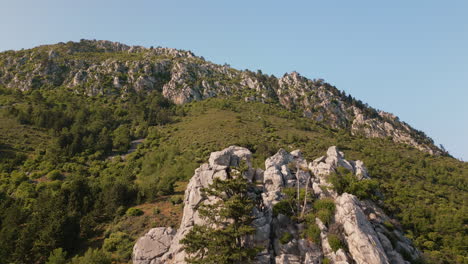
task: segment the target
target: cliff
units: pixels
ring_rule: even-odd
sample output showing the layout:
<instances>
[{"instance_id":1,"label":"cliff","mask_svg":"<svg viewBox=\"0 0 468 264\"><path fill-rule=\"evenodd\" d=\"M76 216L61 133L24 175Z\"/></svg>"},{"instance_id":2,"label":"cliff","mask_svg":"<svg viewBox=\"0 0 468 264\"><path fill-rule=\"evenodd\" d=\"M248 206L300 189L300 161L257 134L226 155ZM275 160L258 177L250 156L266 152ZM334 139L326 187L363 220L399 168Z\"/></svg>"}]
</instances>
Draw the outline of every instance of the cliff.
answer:
<instances>
[{"instance_id":1,"label":"cliff","mask_svg":"<svg viewBox=\"0 0 468 264\"><path fill-rule=\"evenodd\" d=\"M407 263L419 259L420 254L397 226L396 221L390 218L372 200L360 200L355 195L347 193L338 194L328 180L329 175L336 172L341 166L359 180L370 179L368 173L362 161L349 161L344 158L344 154L335 147L329 147L327 155L309 162L303 158L299 149L290 153L282 149L265 161L265 171L251 167L251 152L245 148L232 146L221 151L211 153L209 161L198 168L187 187L184 199L183 219L177 231L169 227L154 228L138 240L133 249L133 264L185 263L186 254L180 241L194 225L202 225L206 224L196 210L201 203L208 202L209 198L202 196L200 191L208 186L217 178L223 180L227 179L228 169L238 167L241 161L245 161L248 167L242 176L255 184L257 189L254 193L260 197L261 203L251 212L255 217L253 225L257 231L251 240L252 244L263 249L257 256L255 263L325 263L367 263L371 264L384 263ZM287 190L291 188L311 193L311 199L304 202L303 208L304 212L313 211L318 204L332 201L333 207L332 216L329 222L324 222L324 218L316 213L311 221L302 221L295 217L278 212L279 204L285 201ZM318 228L318 239L315 240L305 234L310 226ZM337 249L336 244L336 238L343 243ZM289 238L285 242L285 233Z\"/></svg>"}]
</instances>

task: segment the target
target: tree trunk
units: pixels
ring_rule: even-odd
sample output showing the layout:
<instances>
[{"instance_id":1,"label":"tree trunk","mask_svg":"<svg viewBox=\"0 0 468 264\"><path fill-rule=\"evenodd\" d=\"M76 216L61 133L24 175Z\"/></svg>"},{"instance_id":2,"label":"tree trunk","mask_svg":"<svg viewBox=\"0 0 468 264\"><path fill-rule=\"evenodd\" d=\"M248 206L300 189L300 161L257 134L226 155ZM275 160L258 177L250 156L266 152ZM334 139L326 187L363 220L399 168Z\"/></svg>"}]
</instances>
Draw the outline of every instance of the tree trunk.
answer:
<instances>
[{"instance_id":1,"label":"tree trunk","mask_svg":"<svg viewBox=\"0 0 468 264\"><path fill-rule=\"evenodd\" d=\"M311 173L309 173L309 176L306 182L305 191L304 201L302 211L300 217L302 219L303 219L305 211L305 210L307 203L308 187L309 182L311 178Z\"/></svg>"}]
</instances>

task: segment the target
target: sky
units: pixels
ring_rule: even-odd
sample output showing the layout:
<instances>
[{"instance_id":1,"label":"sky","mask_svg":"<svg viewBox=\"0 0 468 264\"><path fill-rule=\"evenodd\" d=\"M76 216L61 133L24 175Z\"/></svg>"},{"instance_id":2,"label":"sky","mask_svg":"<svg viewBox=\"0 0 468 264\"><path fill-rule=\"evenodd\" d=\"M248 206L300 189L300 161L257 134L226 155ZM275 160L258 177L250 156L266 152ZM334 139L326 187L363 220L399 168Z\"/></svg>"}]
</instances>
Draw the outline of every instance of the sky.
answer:
<instances>
[{"instance_id":1,"label":"sky","mask_svg":"<svg viewBox=\"0 0 468 264\"><path fill-rule=\"evenodd\" d=\"M343 0L315 1L238 0L234 1L208 0L125 1L115 0L84 0L80 1L62 0L0 0L0 51L12 49L31 48L38 45L86 39L112 40L130 45L159 46L190 50L210 61L221 64L227 63L237 69L261 70L266 73L281 77L284 73L295 71L308 78L322 78L338 88L375 108L396 114L402 120L434 139L436 144L442 144L454 157L468 161L468 0L434 1L430 0L356 1Z\"/></svg>"}]
</instances>

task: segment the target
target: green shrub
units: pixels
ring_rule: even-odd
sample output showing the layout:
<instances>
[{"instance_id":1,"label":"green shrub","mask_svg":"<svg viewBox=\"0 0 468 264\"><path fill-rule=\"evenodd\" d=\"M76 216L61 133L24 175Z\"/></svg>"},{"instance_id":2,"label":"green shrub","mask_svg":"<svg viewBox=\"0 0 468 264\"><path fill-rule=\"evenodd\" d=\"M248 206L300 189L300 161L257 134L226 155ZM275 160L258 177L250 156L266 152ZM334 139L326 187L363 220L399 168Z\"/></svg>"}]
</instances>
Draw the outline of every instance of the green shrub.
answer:
<instances>
[{"instance_id":1,"label":"green shrub","mask_svg":"<svg viewBox=\"0 0 468 264\"><path fill-rule=\"evenodd\" d=\"M134 241L130 237L129 235L123 232L115 232L117 233L112 233L109 237L104 240L103 246L103 250L110 253L113 253L117 258L122 260L129 259L131 255Z\"/></svg>"},{"instance_id":2,"label":"green shrub","mask_svg":"<svg viewBox=\"0 0 468 264\"><path fill-rule=\"evenodd\" d=\"M312 241L317 244L321 243L320 242L320 236L321 232L318 226L314 223L309 223L311 224L308 224L306 229L304 230L304 234L306 238Z\"/></svg>"},{"instance_id":3,"label":"green shrub","mask_svg":"<svg viewBox=\"0 0 468 264\"><path fill-rule=\"evenodd\" d=\"M60 178L61 177L61 173L57 170L53 170L49 172L46 177L50 180L56 180Z\"/></svg>"},{"instance_id":4,"label":"green shrub","mask_svg":"<svg viewBox=\"0 0 468 264\"><path fill-rule=\"evenodd\" d=\"M71 264L110 264L112 263L111 258L108 253L98 249L93 249L89 248L83 256L77 256L72 259L70 263Z\"/></svg>"},{"instance_id":5,"label":"green shrub","mask_svg":"<svg viewBox=\"0 0 468 264\"><path fill-rule=\"evenodd\" d=\"M279 240L281 244L286 244L290 242L293 238L293 235L291 233L287 232L285 232L281 237Z\"/></svg>"},{"instance_id":6,"label":"green shrub","mask_svg":"<svg viewBox=\"0 0 468 264\"><path fill-rule=\"evenodd\" d=\"M126 213L126 209L125 206L119 206L116 211L116 214L120 216L124 215Z\"/></svg>"},{"instance_id":7,"label":"green shrub","mask_svg":"<svg viewBox=\"0 0 468 264\"><path fill-rule=\"evenodd\" d=\"M308 224L315 224L316 220L315 221L316 215L313 213L309 213L304 216L304 221Z\"/></svg>"},{"instance_id":8,"label":"green shrub","mask_svg":"<svg viewBox=\"0 0 468 264\"><path fill-rule=\"evenodd\" d=\"M66 253L62 248L58 248L56 249L55 249L51 252L46 264L66 264Z\"/></svg>"},{"instance_id":9,"label":"green shrub","mask_svg":"<svg viewBox=\"0 0 468 264\"><path fill-rule=\"evenodd\" d=\"M175 195L171 197L170 200L170 201L173 205L180 204L183 202L183 197L180 195Z\"/></svg>"},{"instance_id":10,"label":"green shrub","mask_svg":"<svg viewBox=\"0 0 468 264\"><path fill-rule=\"evenodd\" d=\"M130 208L126 211L126 215L129 216L139 216L144 214L145 213L141 210L137 208Z\"/></svg>"},{"instance_id":11,"label":"green shrub","mask_svg":"<svg viewBox=\"0 0 468 264\"><path fill-rule=\"evenodd\" d=\"M333 212L327 209L320 209L316 214L319 219L326 225L328 226L331 222L333 217Z\"/></svg>"},{"instance_id":12,"label":"green shrub","mask_svg":"<svg viewBox=\"0 0 468 264\"><path fill-rule=\"evenodd\" d=\"M322 262L324 264L330 264L331 263L330 259L329 259L326 257L325 256Z\"/></svg>"},{"instance_id":13,"label":"green shrub","mask_svg":"<svg viewBox=\"0 0 468 264\"><path fill-rule=\"evenodd\" d=\"M291 216L292 216L294 212L293 212L290 201L285 200L281 200L273 206L273 216L277 216L278 214L282 214L290 217Z\"/></svg>"},{"instance_id":14,"label":"green shrub","mask_svg":"<svg viewBox=\"0 0 468 264\"><path fill-rule=\"evenodd\" d=\"M324 209L334 212L335 208L335 204L332 198L325 198L324 199L320 199L315 201L313 205L314 209L318 211L322 209Z\"/></svg>"},{"instance_id":15,"label":"green shrub","mask_svg":"<svg viewBox=\"0 0 468 264\"><path fill-rule=\"evenodd\" d=\"M329 234L328 237L328 241L331 248L335 253L339 248L344 248L344 244L343 243L337 235L333 234Z\"/></svg>"},{"instance_id":16,"label":"green shrub","mask_svg":"<svg viewBox=\"0 0 468 264\"><path fill-rule=\"evenodd\" d=\"M328 177L328 181L333 185L333 189L339 194L345 193L349 193L355 195L361 199L376 199L375 195L375 191L378 186L378 181L373 179L364 179L360 180L356 178L356 176L349 171L342 167L338 167L337 173L330 174Z\"/></svg>"}]
</instances>

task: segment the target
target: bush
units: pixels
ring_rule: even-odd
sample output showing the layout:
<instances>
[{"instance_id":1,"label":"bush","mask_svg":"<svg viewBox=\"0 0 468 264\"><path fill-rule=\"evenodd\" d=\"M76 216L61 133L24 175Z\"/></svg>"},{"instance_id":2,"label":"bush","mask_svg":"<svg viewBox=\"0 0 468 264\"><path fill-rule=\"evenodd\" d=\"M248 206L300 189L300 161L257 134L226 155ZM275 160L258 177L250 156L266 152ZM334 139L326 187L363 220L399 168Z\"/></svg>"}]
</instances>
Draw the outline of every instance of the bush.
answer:
<instances>
[{"instance_id":1,"label":"bush","mask_svg":"<svg viewBox=\"0 0 468 264\"><path fill-rule=\"evenodd\" d=\"M331 248L335 253L339 248L344 248L344 244L343 243L337 235L333 234L329 234L328 237L328 241Z\"/></svg>"},{"instance_id":2,"label":"bush","mask_svg":"<svg viewBox=\"0 0 468 264\"><path fill-rule=\"evenodd\" d=\"M333 217L333 212L327 209L320 209L316 214L319 219L326 225L328 226L331 222Z\"/></svg>"},{"instance_id":3,"label":"bush","mask_svg":"<svg viewBox=\"0 0 468 264\"><path fill-rule=\"evenodd\" d=\"M106 253L101 250L97 249L88 249L84 255L84 256L79 257L77 256L72 259L70 263L73 264L111 264L111 257Z\"/></svg>"},{"instance_id":4,"label":"bush","mask_svg":"<svg viewBox=\"0 0 468 264\"><path fill-rule=\"evenodd\" d=\"M66 264L66 252L64 252L62 248L59 248L55 249L51 252L46 264Z\"/></svg>"},{"instance_id":5,"label":"bush","mask_svg":"<svg viewBox=\"0 0 468 264\"><path fill-rule=\"evenodd\" d=\"M316 215L313 213L309 213L304 216L304 221L308 224L315 224L316 219L315 221Z\"/></svg>"},{"instance_id":6,"label":"bush","mask_svg":"<svg viewBox=\"0 0 468 264\"><path fill-rule=\"evenodd\" d=\"M180 204L183 202L183 199L181 195L175 195L171 197L170 200L170 201L173 205Z\"/></svg>"},{"instance_id":7,"label":"bush","mask_svg":"<svg viewBox=\"0 0 468 264\"><path fill-rule=\"evenodd\" d=\"M106 252L113 253L120 259L122 260L129 259L131 255L132 251L133 243L134 241L130 238L128 234L121 232L115 232L117 233L113 233L109 236L110 237L105 239L103 244L103 248Z\"/></svg>"},{"instance_id":8,"label":"bush","mask_svg":"<svg viewBox=\"0 0 468 264\"><path fill-rule=\"evenodd\" d=\"M375 200L376 198L374 194L378 186L378 181L371 179L365 179L359 180L349 171L339 166L337 173L330 174L328 177L329 182L333 185L333 189L339 194L346 193L354 194L361 199L371 199Z\"/></svg>"},{"instance_id":9,"label":"bush","mask_svg":"<svg viewBox=\"0 0 468 264\"><path fill-rule=\"evenodd\" d=\"M332 212L334 212L335 208L335 204L333 200L334 199L328 198L323 198L325 199L320 199L315 201L313 206L315 210L320 211L318 210L324 209L328 210Z\"/></svg>"},{"instance_id":10,"label":"bush","mask_svg":"<svg viewBox=\"0 0 468 264\"><path fill-rule=\"evenodd\" d=\"M304 230L304 234L306 238L312 241L317 244L321 243L320 242L320 234L321 232L318 226L314 223L309 223L311 224L308 224L306 229Z\"/></svg>"},{"instance_id":11,"label":"bush","mask_svg":"<svg viewBox=\"0 0 468 264\"><path fill-rule=\"evenodd\" d=\"M60 178L61 177L61 173L57 170L53 170L49 172L46 177L50 180L56 180Z\"/></svg>"},{"instance_id":12,"label":"bush","mask_svg":"<svg viewBox=\"0 0 468 264\"><path fill-rule=\"evenodd\" d=\"M145 213L141 210L137 208L130 208L126 211L126 215L129 216L139 216L144 214Z\"/></svg>"},{"instance_id":13,"label":"bush","mask_svg":"<svg viewBox=\"0 0 468 264\"><path fill-rule=\"evenodd\" d=\"M293 210L292 210L290 202L286 200L281 200L273 206L273 216L275 216L275 218L278 214L282 214L290 217L291 216L293 215Z\"/></svg>"},{"instance_id":14,"label":"bush","mask_svg":"<svg viewBox=\"0 0 468 264\"><path fill-rule=\"evenodd\" d=\"M326 257L325 256L322 263L325 264L330 264L331 263L330 259L329 259Z\"/></svg>"},{"instance_id":15,"label":"bush","mask_svg":"<svg viewBox=\"0 0 468 264\"><path fill-rule=\"evenodd\" d=\"M279 240L281 244L286 244L290 242L293 238L293 235L291 233L287 232L285 232L281 237Z\"/></svg>"}]
</instances>

